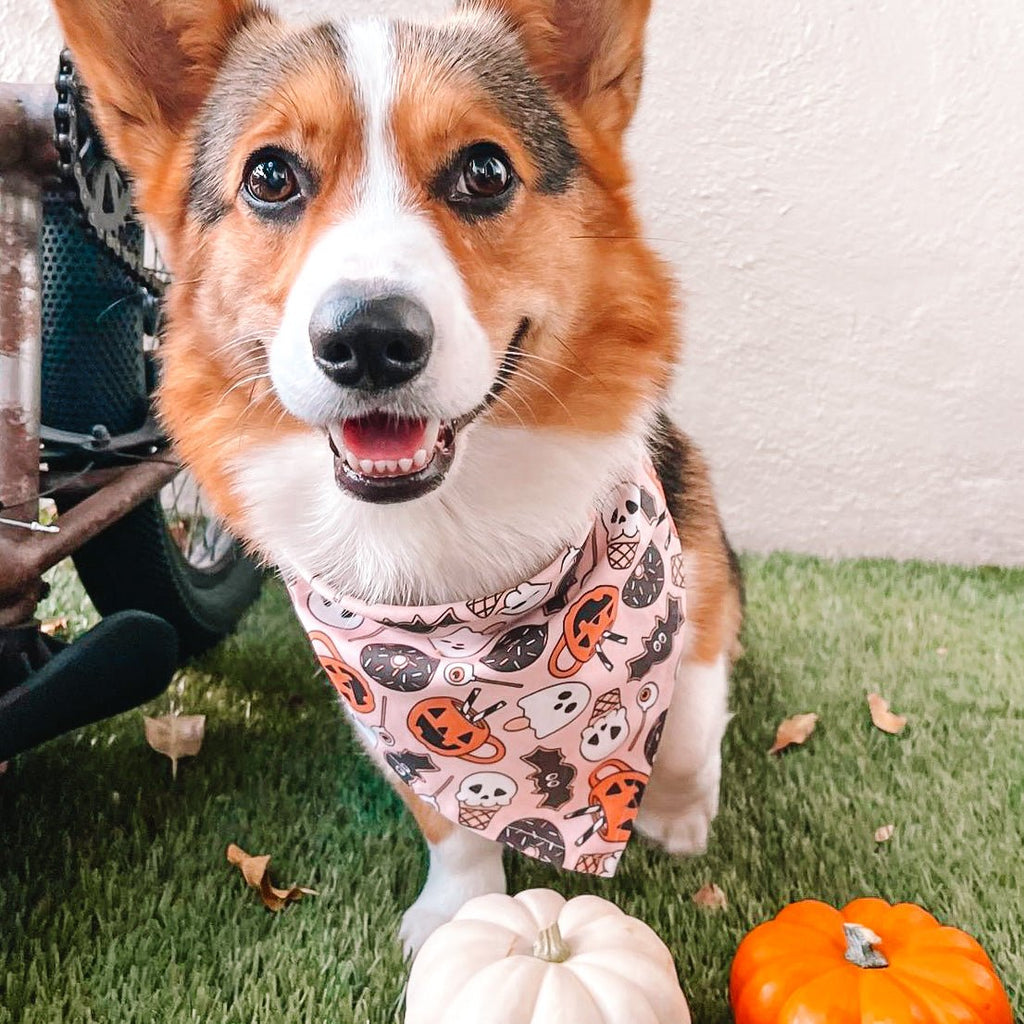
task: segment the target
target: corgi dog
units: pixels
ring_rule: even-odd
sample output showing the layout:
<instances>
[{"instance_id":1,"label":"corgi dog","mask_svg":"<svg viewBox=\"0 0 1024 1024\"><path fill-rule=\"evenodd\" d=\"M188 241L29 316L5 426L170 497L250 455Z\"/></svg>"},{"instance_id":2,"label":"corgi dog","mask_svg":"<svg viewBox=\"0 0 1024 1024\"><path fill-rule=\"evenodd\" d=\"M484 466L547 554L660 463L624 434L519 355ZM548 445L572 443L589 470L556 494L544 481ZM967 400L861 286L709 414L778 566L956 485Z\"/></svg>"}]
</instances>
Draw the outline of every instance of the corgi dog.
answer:
<instances>
[{"instance_id":1,"label":"corgi dog","mask_svg":"<svg viewBox=\"0 0 1024 1024\"><path fill-rule=\"evenodd\" d=\"M737 653L742 604L739 569L722 529L705 462L666 414L668 390L681 349L677 299L668 269L644 241L632 200L623 140L640 95L648 0L464 0L444 21L344 20L293 28L255 0L54 0L61 25L90 93L92 111L112 153L133 178L136 203L174 276L162 345L161 415L178 451L233 532L288 579L315 581L318 592L369 606L440 607L506 591L528 604L536 576L607 513L608 497L642 465L652 466L672 523L673 576L685 589L685 616L676 614L671 704L659 720L660 751L649 779L611 755L652 690L612 671L622 637L612 626L617 589L597 589L605 603L576 601L585 629L539 660L547 686L568 678L586 661L611 681L603 714L571 725L597 752L580 769L564 767L561 782L576 778L580 809L556 817L564 829L588 814L587 774L599 798L612 802L612 773L645 788L635 828L672 854L702 853L717 807L731 663ZM528 736L537 773L556 752L513 689L484 709L479 687L418 702L408 713L434 751L417 761L395 755L393 779L430 847L426 885L402 921L401 938L411 954L470 897L506 889L500 845L479 830L512 799L502 771L448 787L474 824L468 828L407 786L419 763L457 763L431 713L467 723L458 756L486 764L518 736ZM325 629L310 633L332 680L357 711L380 705L364 687L382 644L353 666ZM444 660L445 686L455 687L473 672L457 660L493 638L450 615L450 633L423 662L423 678ZM649 493L610 513L619 535L612 566L632 565L632 518ZM421 685L405 655L380 669L390 695ZM508 715L502 741L486 735L483 716ZM665 654L656 630L646 637L649 664ZM615 832L627 837L634 821L620 803ZM570 680L566 695L593 689Z\"/></svg>"}]
</instances>

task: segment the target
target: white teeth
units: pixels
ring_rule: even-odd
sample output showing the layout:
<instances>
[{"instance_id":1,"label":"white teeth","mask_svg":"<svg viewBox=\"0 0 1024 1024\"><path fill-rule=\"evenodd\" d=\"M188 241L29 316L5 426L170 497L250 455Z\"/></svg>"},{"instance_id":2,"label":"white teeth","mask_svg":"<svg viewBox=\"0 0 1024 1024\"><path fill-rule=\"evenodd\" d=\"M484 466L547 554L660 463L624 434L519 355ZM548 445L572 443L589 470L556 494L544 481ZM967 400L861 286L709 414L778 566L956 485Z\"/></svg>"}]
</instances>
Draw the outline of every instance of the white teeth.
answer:
<instances>
[{"instance_id":1,"label":"white teeth","mask_svg":"<svg viewBox=\"0 0 1024 1024\"><path fill-rule=\"evenodd\" d=\"M385 478L408 474L421 470L430 462L442 441L443 422L437 418L426 422L422 442L423 446L416 451L414 456L397 459L381 460L361 459L343 446L343 424L332 424L328 428L333 445L340 456L351 470L366 477Z\"/></svg>"}]
</instances>

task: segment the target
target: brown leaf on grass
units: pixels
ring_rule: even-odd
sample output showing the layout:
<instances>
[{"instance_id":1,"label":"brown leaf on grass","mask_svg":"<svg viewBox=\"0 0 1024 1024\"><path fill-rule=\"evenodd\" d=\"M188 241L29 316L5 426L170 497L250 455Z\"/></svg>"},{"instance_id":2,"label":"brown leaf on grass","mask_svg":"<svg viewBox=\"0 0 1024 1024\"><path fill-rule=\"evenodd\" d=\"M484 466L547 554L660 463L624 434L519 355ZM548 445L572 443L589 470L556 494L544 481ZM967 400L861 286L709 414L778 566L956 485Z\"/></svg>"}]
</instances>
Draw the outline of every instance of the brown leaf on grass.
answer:
<instances>
[{"instance_id":1,"label":"brown leaf on grass","mask_svg":"<svg viewBox=\"0 0 1024 1024\"><path fill-rule=\"evenodd\" d=\"M774 744L769 750L769 754L776 754L793 745L802 745L812 734L818 721L818 715L814 713L798 715L785 719L778 727Z\"/></svg>"},{"instance_id":2,"label":"brown leaf on grass","mask_svg":"<svg viewBox=\"0 0 1024 1024\"><path fill-rule=\"evenodd\" d=\"M269 866L271 860L270 855L252 856L233 843L228 846L226 854L228 862L239 867L245 880L249 886L259 891L262 902L269 911L278 912L291 902L296 902L306 895L319 895L314 889L296 886L285 889L277 888L270 883Z\"/></svg>"},{"instance_id":3,"label":"brown leaf on grass","mask_svg":"<svg viewBox=\"0 0 1024 1024\"><path fill-rule=\"evenodd\" d=\"M728 905L726 894L717 884L707 883L693 895L692 900L697 906L710 910L717 911L727 909Z\"/></svg>"},{"instance_id":4,"label":"brown leaf on grass","mask_svg":"<svg viewBox=\"0 0 1024 1024\"><path fill-rule=\"evenodd\" d=\"M158 718L144 717L145 736L149 747L171 759L172 767L172 778L176 778L178 760L183 757L194 756L200 752L205 733L205 723L206 719L204 715L192 716L166 715Z\"/></svg>"},{"instance_id":5,"label":"brown leaf on grass","mask_svg":"<svg viewBox=\"0 0 1024 1024\"><path fill-rule=\"evenodd\" d=\"M880 730L893 735L900 734L907 724L907 718L890 713L888 702L877 693L870 693L867 698L873 723Z\"/></svg>"},{"instance_id":6,"label":"brown leaf on grass","mask_svg":"<svg viewBox=\"0 0 1024 1024\"><path fill-rule=\"evenodd\" d=\"M69 623L67 615L46 620L41 624L40 630L43 634L52 637L67 633Z\"/></svg>"},{"instance_id":7,"label":"brown leaf on grass","mask_svg":"<svg viewBox=\"0 0 1024 1024\"><path fill-rule=\"evenodd\" d=\"M895 832L896 827L893 823L879 827L874 833L874 841L880 844L889 842L892 838Z\"/></svg>"}]
</instances>

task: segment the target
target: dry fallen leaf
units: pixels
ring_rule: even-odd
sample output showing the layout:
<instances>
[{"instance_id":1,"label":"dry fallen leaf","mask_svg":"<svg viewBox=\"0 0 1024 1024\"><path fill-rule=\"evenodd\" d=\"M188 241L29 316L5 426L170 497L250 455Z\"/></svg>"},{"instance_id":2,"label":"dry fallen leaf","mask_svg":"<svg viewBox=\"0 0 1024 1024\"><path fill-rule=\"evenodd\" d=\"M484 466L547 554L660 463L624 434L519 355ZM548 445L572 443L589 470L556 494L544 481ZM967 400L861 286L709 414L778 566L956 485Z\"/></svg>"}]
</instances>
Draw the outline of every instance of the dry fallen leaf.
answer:
<instances>
[{"instance_id":1,"label":"dry fallen leaf","mask_svg":"<svg viewBox=\"0 0 1024 1024\"><path fill-rule=\"evenodd\" d=\"M877 728L887 733L895 735L903 731L907 723L907 718L890 713L888 702L877 693L871 693L867 698L870 708L872 721Z\"/></svg>"},{"instance_id":2,"label":"dry fallen leaf","mask_svg":"<svg viewBox=\"0 0 1024 1024\"><path fill-rule=\"evenodd\" d=\"M296 886L286 889L275 888L271 883L269 876L270 855L252 856L233 843L227 847L227 858L228 862L239 867L248 885L258 890L263 903L267 909L276 912L281 910L289 903L298 901L305 895L318 895L314 889Z\"/></svg>"},{"instance_id":3,"label":"dry fallen leaf","mask_svg":"<svg viewBox=\"0 0 1024 1024\"><path fill-rule=\"evenodd\" d=\"M778 727L774 744L769 750L769 754L776 754L793 745L801 745L808 739L815 729L818 719L818 715L814 713L798 715L785 719Z\"/></svg>"},{"instance_id":4,"label":"dry fallen leaf","mask_svg":"<svg viewBox=\"0 0 1024 1024\"><path fill-rule=\"evenodd\" d=\"M43 622L40 627L40 632L48 636L53 637L67 632L69 623L67 616L54 617Z\"/></svg>"},{"instance_id":5,"label":"dry fallen leaf","mask_svg":"<svg viewBox=\"0 0 1024 1024\"><path fill-rule=\"evenodd\" d=\"M727 910L728 903L726 895L720 887L713 883L707 883L692 896L693 902L700 907L710 910Z\"/></svg>"},{"instance_id":6,"label":"dry fallen leaf","mask_svg":"<svg viewBox=\"0 0 1024 1024\"><path fill-rule=\"evenodd\" d=\"M874 841L877 843L886 843L893 837L896 827L893 823L879 827L874 833Z\"/></svg>"},{"instance_id":7,"label":"dry fallen leaf","mask_svg":"<svg viewBox=\"0 0 1024 1024\"><path fill-rule=\"evenodd\" d=\"M200 751L205 733L205 715L191 716L166 715L158 718L145 717L144 721L146 741L152 749L170 758L172 765L172 778L176 778L177 763L180 758L197 755Z\"/></svg>"}]
</instances>

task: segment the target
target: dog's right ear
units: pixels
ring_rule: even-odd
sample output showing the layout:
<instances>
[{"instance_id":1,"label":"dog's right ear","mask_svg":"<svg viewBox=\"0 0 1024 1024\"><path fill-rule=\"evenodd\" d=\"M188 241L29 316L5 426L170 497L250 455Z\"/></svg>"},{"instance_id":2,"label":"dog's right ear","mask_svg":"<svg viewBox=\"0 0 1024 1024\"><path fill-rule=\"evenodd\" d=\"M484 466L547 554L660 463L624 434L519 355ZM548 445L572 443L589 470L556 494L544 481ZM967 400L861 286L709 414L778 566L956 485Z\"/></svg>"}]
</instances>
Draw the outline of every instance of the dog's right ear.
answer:
<instances>
[{"instance_id":1,"label":"dog's right ear","mask_svg":"<svg viewBox=\"0 0 1024 1024\"><path fill-rule=\"evenodd\" d=\"M165 190L174 170L183 161L182 144L188 137L190 126L211 88L235 34L254 19L271 17L255 0L54 0L63 33L89 91L91 109L112 155L134 178L138 208L160 221L161 203L157 194Z\"/></svg>"}]
</instances>

